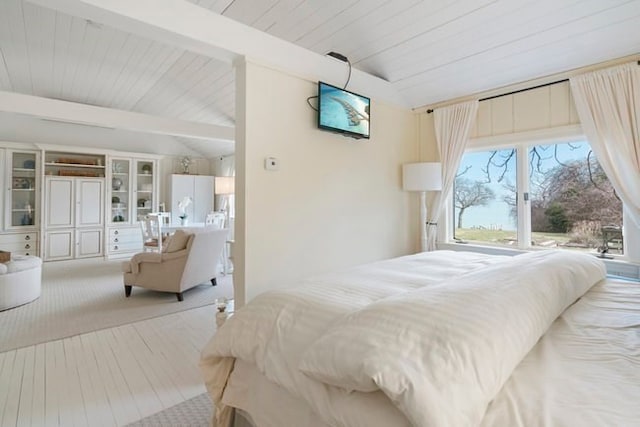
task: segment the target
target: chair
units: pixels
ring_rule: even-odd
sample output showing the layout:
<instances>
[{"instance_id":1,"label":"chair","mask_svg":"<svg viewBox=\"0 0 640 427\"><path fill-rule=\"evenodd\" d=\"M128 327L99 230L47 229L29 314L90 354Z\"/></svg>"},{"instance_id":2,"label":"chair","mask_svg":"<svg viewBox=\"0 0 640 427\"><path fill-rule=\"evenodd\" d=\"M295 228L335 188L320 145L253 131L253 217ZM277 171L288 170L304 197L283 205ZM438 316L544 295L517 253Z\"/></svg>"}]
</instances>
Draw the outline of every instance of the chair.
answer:
<instances>
[{"instance_id":1,"label":"chair","mask_svg":"<svg viewBox=\"0 0 640 427\"><path fill-rule=\"evenodd\" d=\"M158 215L150 215L139 216L139 221L143 238L143 251L162 252L162 246L163 242L162 235L162 224Z\"/></svg>"},{"instance_id":2,"label":"chair","mask_svg":"<svg viewBox=\"0 0 640 427\"><path fill-rule=\"evenodd\" d=\"M122 265L125 296L130 297L133 286L143 287L152 290L175 293L179 302L183 300L183 292L197 285L209 282L215 286L217 273L217 261L224 248L229 231L228 229L216 229L212 227L203 227L192 232L177 230L168 241L165 252L157 253L142 252L134 255L130 261L126 261Z\"/></svg>"},{"instance_id":3,"label":"chair","mask_svg":"<svg viewBox=\"0 0 640 427\"><path fill-rule=\"evenodd\" d=\"M151 215L158 216L162 227L169 226L171 225L171 213L169 212L154 212L149 215Z\"/></svg>"},{"instance_id":4,"label":"chair","mask_svg":"<svg viewBox=\"0 0 640 427\"><path fill-rule=\"evenodd\" d=\"M215 227L216 228L224 228L225 226L225 213L221 212L212 212L208 214L207 215L205 219L205 225L210 225Z\"/></svg>"}]
</instances>

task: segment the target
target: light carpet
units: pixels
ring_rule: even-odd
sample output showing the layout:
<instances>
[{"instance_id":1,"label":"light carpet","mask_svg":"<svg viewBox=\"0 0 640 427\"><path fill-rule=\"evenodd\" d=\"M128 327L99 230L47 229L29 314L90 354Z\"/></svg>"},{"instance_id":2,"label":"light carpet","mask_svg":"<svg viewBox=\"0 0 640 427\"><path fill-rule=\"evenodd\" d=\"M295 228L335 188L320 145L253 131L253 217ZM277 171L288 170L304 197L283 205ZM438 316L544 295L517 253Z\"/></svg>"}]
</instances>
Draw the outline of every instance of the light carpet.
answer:
<instances>
[{"instance_id":1,"label":"light carpet","mask_svg":"<svg viewBox=\"0 0 640 427\"><path fill-rule=\"evenodd\" d=\"M213 411L212 402L207 394L204 393L193 398L133 423L130 424L126 427L176 427L180 426L199 427L207 427L211 425Z\"/></svg>"},{"instance_id":2,"label":"light carpet","mask_svg":"<svg viewBox=\"0 0 640 427\"><path fill-rule=\"evenodd\" d=\"M213 304L217 298L233 298L232 275L218 275L216 287L209 282L184 292L184 301L178 302L175 294L159 292L134 287L130 298L125 298L121 269L121 260L106 261L101 258L43 263L42 294L38 300L22 306L0 312L0 352L107 328L203 306Z\"/></svg>"}]
</instances>

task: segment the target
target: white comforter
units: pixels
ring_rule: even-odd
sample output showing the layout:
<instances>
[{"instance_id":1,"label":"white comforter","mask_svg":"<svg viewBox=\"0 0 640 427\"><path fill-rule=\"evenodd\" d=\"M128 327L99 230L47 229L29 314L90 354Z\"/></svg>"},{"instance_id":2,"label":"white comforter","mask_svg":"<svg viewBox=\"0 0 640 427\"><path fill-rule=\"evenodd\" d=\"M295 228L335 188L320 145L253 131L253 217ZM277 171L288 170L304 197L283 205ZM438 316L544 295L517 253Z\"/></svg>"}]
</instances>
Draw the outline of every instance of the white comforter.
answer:
<instances>
[{"instance_id":1,"label":"white comforter","mask_svg":"<svg viewBox=\"0 0 640 427\"><path fill-rule=\"evenodd\" d=\"M224 425L228 411L218 404L235 357L254 364L267 378L305 400L326 423L333 426L415 426L477 424L487 405L518 363L559 313L605 275L603 265L592 257L568 253L544 252L507 258L442 251L387 261L314 280L296 289L261 295L230 319L203 351L202 365L207 385L218 406L219 425ZM433 352L426 337L436 338ZM498 268L489 265L503 261L506 266ZM459 294L454 298L447 297L452 290ZM312 345L322 351L308 352ZM378 314L386 318L381 322L375 319ZM360 340L365 329L369 338ZM389 397L395 406L388 410ZM380 299L372 308L363 308ZM432 381L414 381L426 377ZM340 340L333 343L329 336ZM550 262L553 268L542 266ZM467 387L473 388L467 396Z\"/></svg>"}]
</instances>

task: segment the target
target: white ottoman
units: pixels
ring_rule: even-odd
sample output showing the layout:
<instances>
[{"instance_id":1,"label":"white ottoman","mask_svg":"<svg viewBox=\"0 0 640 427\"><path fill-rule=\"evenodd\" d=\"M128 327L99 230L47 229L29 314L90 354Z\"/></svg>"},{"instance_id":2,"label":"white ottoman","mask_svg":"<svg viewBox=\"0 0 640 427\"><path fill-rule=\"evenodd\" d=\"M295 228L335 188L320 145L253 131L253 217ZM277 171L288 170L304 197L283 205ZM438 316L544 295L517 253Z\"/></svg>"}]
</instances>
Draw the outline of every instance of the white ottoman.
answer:
<instances>
[{"instance_id":1,"label":"white ottoman","mask_svg":"<svg viewBox=\"0 0 640 427\"><path fill-rule=\"evenodd\" d=\"M0 263L0 311L8 309L31 302L39 297L41 293L41 284L42 262L40 258L33 256L14 256L12 260L6 263Z\"/></svg>"}]
</instances>

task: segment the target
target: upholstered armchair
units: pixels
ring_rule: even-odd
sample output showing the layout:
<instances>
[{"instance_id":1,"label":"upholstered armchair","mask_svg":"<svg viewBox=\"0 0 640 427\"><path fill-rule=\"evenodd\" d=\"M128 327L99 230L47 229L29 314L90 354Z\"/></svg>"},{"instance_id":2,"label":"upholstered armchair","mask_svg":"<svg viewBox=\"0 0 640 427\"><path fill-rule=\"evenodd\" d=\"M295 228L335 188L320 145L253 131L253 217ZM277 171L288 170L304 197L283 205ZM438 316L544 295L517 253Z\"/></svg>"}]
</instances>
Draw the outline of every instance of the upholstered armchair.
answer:
<instances>
[{"instance_id":1,"label":"upholstered armchair","mask_svg":"<svg viewBox=\"0 0 640 427\"><path fill-rule=\"evenodd\" d=\"M229 230L206 227L188 232L181 230L176 231L165 244L161 253L149 252L142 252L133 256L131 260L123 263L125 295L130 297L133 285L157 291L176 293L178 301L183 301L183 292L193 287L210 281L212 285L216 286L216 276L218 272L218 262L225 246Z\"/></svg>"}]
</instances>

